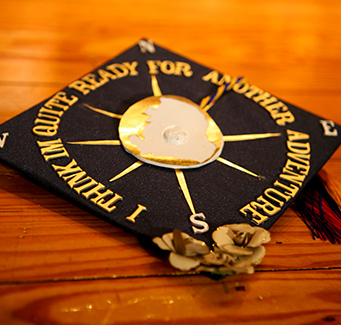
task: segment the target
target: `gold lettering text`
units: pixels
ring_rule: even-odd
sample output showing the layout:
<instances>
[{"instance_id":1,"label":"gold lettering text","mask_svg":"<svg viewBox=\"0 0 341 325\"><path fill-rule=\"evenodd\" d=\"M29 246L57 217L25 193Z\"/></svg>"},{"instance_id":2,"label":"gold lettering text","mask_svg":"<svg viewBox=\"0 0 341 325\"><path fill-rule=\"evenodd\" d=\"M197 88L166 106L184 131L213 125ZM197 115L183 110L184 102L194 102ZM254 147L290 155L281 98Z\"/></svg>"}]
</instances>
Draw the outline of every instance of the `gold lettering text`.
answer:
<instances>
[{"instance_id":1,"label":"gold lettering text","mask_svg":"<svg viewBox=\"0 0 341 325\"><path fill-rule=\"evenodd\" d=\"M289 186L285 185L277 180L276 180L274 184L274 186L282 190L284 195L285 194L286 194L292 197L294 197L297 193L298 189L299 191L299 186L293 185L295 184L290 184Z\"/></svg>"},{"instance_id":2,"label":"gold lettering text","mask_svg":"<svg viewBox=\"0 0 341 325\"><path fill-rule=\"evenodd\" d=\"M58 127L58 125L49 126L45 125L36 125L38 126L34 126L32 130L36 135L43 136L49 136L49 137L53 136L57 133Z\"/></svg>"},{"instance_id":3,"label":"gold lettering text","mask_svg":"<svg viewBox=\"0 0 341 325\"><path fill-rule=\"evenodd\" d=\"M272 188L268 188L264 190L263 194L254 201L243 207L240 211L245 217L250 213L252 217L251 221L257 224L259 224L265 221L270 217L280 212L286 202L295 197L299 189L302 185L308 174L310 169L310 144L306 141L309 139L309 135L304 133L288 130L287 131L288 139L287 146L290 151L287 154L288 158L282 172L279 176L279 180L275 181Z\"/></svg>"},{"instance_id":4,"label":"gold lettering text","mask_svg":"<svg viewBox=\"0 0 341 325\"><path fill-rule=\"evenodd\" d=\"M59 122L60 124L60 118L69 107L79 100L76 96L67 97L65 92L59 92L56 94L45 103L43 107L39 109L38 118L33 122L38 125L36 125L32 128L33 133L39 136L46 136L50 137L55 135L57 133Z\"/></svg>"},{"instance_id":5,"label":"gold lettering text","mask_svg":"<svg viewBox=\"0 0 341 325\"><path fill-rule=\"evenodd\" d=\"M191 72L191 67L188 63L182 62L177 61L176 63L175 61L175 69L174 74L180 76L182 74L187 77L188 77L192 76L193 72L192 70Z\"/></svg>"},{"instance_id":6,"label":"gold lettering text","mask_svg":"<svg viewBox=\"0 0 341 325\"><path fill-rule=\"evenodd\" d=\"M202 80L206 81L210 81L210 82L219 86L220 86L231 81L231 76L224 74L219 80L220 75L218 71L214 70L202 77Z\"/></svg>"},{"instance_id":7,"label":"gold lettering text","mask_svg":"<svg viewBox=\"0 0 341 325\"><path fill-rule=\"evenodd\" d=\"M65 166L55 165L51 165L53 169L57 172L58 176L62 178L68 185L72 189L83 196L88 200L109 213L113 211L116 207L114 204L118 201L123 199L121 196L115 193L108 189L106 189L104 185L98 182L89 176L78 166L77 162L73 159L70 163Z\"/></svg>"},{"instance_id":8,"label":"gold lettering text","mask_svg":"<svg viewBox=\"0 0 341 325\"><path fill-rule=\"evenodd\" d=\"M249 204L247 204L247 205L240 209L239 211L245 216L246 216L250 213L252 217L252 222L253 222L258 225L262 224L264 222L268 219L268 216L265 215L258 211Z\"/></svg>"},{"instance_id":9,"label":"gold lettering text","mask_svg":"<svg viewBox=\"0 0 341 325\"><path fill-rule=\"evenodd\" d=\"M114 197L113 197L107 201L106 201L103 199L97 202L97 205L109 213L113 211L116 207L114 204L118 201L123 200L123 198L119 195L115 193Z\"/></svg>"},{"instance_id":10,"label":"gold lettering text","mask_svg":"<svg viewBox=\"0 0 341 325\"><path fill-rule=\"evenodd\" d=\"M78 97L72 95L71 98L69 98L67 97L65 92L59 92L56 94L50 99L46 102L44 106L51 109L54 107L60 108L64 110L65 111L76 102L78 101ZM65 104L67 105L65 105L61 104L61 102Z\"/></svg>"},{"instance_id":11,"label":"gold lettering text","mask_svg":"<svg viewBox=\"0 0 341 325\"><path fill-rule=\"evenodd\" d=\"M265 214L269 216L273 216L275 214L280 211L280 207L278 207L271 203L262 196L259 196L256 201L254 201L250 203L253 208L257 208L263 210Z\"/></svg>"},{"instance_id":12,"label":"gold lettering text","mask_svg":"<svg viewBox=\"0 0 341 325\"><path fill-rule=\"evenodd\" d=\"M77 80L73 82L69 85L69 88L72 88L80 92L84 95L88 94L90 91L95 89L97 88L93 85L91 85L86 82L82 80Z\"/></svg>"},{"instance_id":13,"label":"gold lettering text","mask_svg":"<svg viewBox=\"0 0 341 325\"><path fill-rule=\"evenodd\" d=\"M48 161L52 159L62 158L65 157L69 157L69 155L62 143L61 139L56 139L58 140L48 141L37 141L38 146L41 148L40 150L45 160Z\"/></svg>"},{"instance_id":14,"label":"gold lettering text","mask_svg":"<svg viewBox=\"0 0 341 325\"><path fill-rule=\"evenodd\" d=\"M131 76L135 76L139 73L135 70L138 64L137 60L132 62L114 63L110 65L106 66L106 70L102 69L99 69L95 72L98 74L91 73L87 74L79 80L72 82L68 87L76 90L80 92L84 95L87 95L89 92L98 88L110 81L130 75Z\"/></svg>"},{"instance_id":15,"label":"gold lettering text","mask_svg":"<svg viewBox=\"0 0 341 325\"><path fill-rule=\"evenodd\" d=\"M95 187L86 192L83 192L82 195L88 199L91 197L93 197L89 200L95 203L96 203L100 200L103 199L108 196L113 194L113 192L107 189L106 191L102 192L101 191L105 190L105 186L99 182Z\"/></svg>"},{"instance_id":16,"label":"gold lettering text","mask_svg":"<svg viewBox=\"0 0 341 325\"><path fill-rule=\"evenodd\" d=\"M283 206L284 203L291 199L291 196L286 195L283 193L273 188L269 188L264 191L264 195L268 196L271 199L276 202L281 206ZM284 199L284 202L283 201L278 198Z\"/></svg>"},{"instance_id":17,"label":"gold lettering text","mask_svg":"<svg viewBox=\"0 0 341 325\"><path fill-rule=\"evenodd\" d=\"M133 214L127 217L126 216L126 220L131 221L129 222L135 223L135 219L139 216L141 212L147 210L147 208L146 207L139 204L138 203L138 208L135 210Z\"/></svg>"},{"instance_id":18,"label":"gold lettering text","mask_svg":"<svg viewBox=\"0 0 341 325\"><path fill-rule=\"evenodd\" d=\"M162 61L158 60L149 60L145 63L147 63L149 70L149 74L150 74L154 75L159 73L159 68L162 73L169 75L183 75L187 77L188 77L192 76L193 72L191 69L191 67L188 63L184 62L180 62L178 61L174 62L169 60Z\"/></svg>"},{"instance_id":19,"label":"gold lettering text","mask_svg":"<svg viewBox=\"0 0 341 325\"><path fill-rule=\"evenodd\" d=\"M78 166L76 161L73 159L68 165L64 166L55 165L53 164L51 165L54 170L57 171L58 176L61 177L62 177L69 174L74 174L82 171L82 169Z\"/></svg>"},{"instance_id":20,"label":"gold lettering text","mask_svg":"<svg viewBox=\"0 0 341 325\"><path fill-rule=\"evenodd\" d=\"M249 85L246 79L242 79L232 87L234 91L241 94L257 103L269 112L273 120L275 120L276 124L281 125L281 126L295 121L295 118L286 105L280 101L274 96L264 91L253 85Z\"/></svg>"}]
</instances>

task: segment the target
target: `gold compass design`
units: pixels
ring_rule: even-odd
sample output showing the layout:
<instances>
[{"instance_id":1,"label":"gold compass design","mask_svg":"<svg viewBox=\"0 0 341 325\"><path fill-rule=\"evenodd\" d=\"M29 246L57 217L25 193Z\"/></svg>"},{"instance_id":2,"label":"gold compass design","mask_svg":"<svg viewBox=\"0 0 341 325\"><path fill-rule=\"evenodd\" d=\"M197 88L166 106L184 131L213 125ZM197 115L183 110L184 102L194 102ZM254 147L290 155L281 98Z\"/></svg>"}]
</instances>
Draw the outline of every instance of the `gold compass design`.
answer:
<instances>
[{"instance_id":1,"label":"gold compass design","mask_svg":"<svg viewBox=\"0 0 341 325\"><path fill-rule=\"evenodd\" d=\"M66 142L71 145L112 146L122 146L130 154L136 158L136 162L110 178L110 182L115 182L126 175L131 173L144 164L148 164L169 169L173 169L183 195L192 214L192 222L198 221L195 217L205 221L205 215L197 212L191 197L191 191L185 178L186 170L196 169L212 163L220 163L257 179L265 178L255 170L250 170L223 157L222 153L225 142L238 142L280 137L282 133L265 133L230 135L223 135L218 126L208 113L208 111L225 91L231 89L236 79L229 84L220 86L215 94L204 98L199 105L184 97L172 95L163 95L158 83L156 75L151 74L151 87L153 96L147 97L135 103L128 108L123 115L113 113L84 103L87 109L110 118L120 120L118 129L119 139L87 140ZM193 228L198 233L204 233L209 229L202 224L199 228Z\"/></svg>"}]
</instances>

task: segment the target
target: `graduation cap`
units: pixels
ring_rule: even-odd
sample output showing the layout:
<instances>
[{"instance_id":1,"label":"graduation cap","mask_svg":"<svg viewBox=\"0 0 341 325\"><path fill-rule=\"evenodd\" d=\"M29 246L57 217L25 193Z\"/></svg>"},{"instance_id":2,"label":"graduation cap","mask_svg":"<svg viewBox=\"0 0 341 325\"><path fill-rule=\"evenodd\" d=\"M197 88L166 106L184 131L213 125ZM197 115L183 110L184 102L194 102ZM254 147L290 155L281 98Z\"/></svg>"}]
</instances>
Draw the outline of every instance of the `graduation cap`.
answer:
<instances>
[{"instance_id":1,"label":"graduation cap","mask_svg":"<svg viewBox=\"0 0 341 325\"><path fill-rule=\"evenodd\" d=\"M291 204L340 144L340 127L329 120L313 115L286 102L248 82L245 78L232 77L194 62L143 39L136 45L91 72L74 81L51 97L0 126L0 161L19 171L45 188L108 222L118 226L141 238L152 239L177 229L209 245L213 244L212 233L221 225L246 223L269 229Z\"/></svg>"}]
</instances>

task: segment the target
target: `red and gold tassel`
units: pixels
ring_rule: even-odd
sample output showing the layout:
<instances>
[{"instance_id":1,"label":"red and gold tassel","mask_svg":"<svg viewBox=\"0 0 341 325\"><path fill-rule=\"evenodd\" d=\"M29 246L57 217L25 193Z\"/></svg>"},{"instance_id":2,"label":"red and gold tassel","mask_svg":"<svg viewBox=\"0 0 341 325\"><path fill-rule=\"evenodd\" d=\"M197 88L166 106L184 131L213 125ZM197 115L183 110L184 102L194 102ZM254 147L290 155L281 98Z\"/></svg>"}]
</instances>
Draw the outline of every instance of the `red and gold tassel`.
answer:
<instances>
[{"instance_id":1,"label":"red and gold tassel","mask_svg":"<svg viewBox=\"0 0 341 325\"><path fill-rule=\"evenodd\" d=\"M293 209L310 229L314 239L319 238L323 240L329 240L332 244L341 243L341 199L340 195L341 191L341 186L334 179L333 181L323 169L310 182L300 194L292 205Z\"/></svg>"}]
</instances>

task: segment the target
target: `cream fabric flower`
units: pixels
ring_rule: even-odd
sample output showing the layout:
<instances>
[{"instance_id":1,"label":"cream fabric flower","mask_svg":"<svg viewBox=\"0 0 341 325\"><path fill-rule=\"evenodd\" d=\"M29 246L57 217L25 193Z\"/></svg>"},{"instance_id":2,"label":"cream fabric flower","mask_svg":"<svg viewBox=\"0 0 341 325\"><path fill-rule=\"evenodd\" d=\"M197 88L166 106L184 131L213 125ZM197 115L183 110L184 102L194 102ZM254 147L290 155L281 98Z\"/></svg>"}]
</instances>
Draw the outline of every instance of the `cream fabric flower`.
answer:
<instances>
[{"instance_id":1,"label":"cream fabric flower","mask_svg":"<svg viewBox=\"0 0 341 325\"><path fill-rule=\"evenodd\" d=\"M195 239L187 234L176 229L171 233L167 233L162 236L162 238L156 236L153 240L154 243L158 245L161 249L170 251L169 260L172 266L179 269L183 271L188 271L200 265L200 256L203 255L208 254L210 250L208 246L203 242Z\"/></svg>"},{"instance_id":2,"label":"cream fabric flower","mask_svg":"<svg viewBox=\"0 0 341 325\"><path fill-rule=\"evenodd\" d=\"M192 269L196 271L223 274L246 273L250 274L254 273L254 266L260 264L265 254L265 248L261 245L270 241L271 237L269 231L259 227L253 227L248 224L233 224L221 226L213 232L212 237L215 243L213 250L210 250L208 246L203 242L195 239L179 230L175 230L171 233L164 234L161 238L156 236L152 241L162 249L170 251L169 260L172 266L183 271L188 271Z\"/></svg>"}]
</instances>

